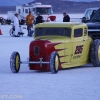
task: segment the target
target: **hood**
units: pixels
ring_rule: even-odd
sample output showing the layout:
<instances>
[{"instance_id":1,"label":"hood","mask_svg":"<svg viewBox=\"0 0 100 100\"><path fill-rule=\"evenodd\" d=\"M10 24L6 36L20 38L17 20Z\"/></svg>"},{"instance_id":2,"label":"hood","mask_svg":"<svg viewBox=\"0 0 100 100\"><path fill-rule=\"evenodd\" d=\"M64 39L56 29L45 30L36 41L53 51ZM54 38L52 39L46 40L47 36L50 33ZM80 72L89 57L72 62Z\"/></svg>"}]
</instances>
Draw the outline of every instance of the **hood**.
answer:
<instances>
[{"instance_id":1,"label":"hood","mask_svg":"<svg viewBox=\"0 0 100 100\"><path fill-rule=\"evenodd\" d=\"M32 41L30 44L30 53L29 51L30 55L30 59L37 60L39 60L40 56L41 57L46 61L48 61L50 57L50 55L53 51L57 51L59 49L56 49L56 46L60 46L61 43L63 46L63 43L59 42L52 42L48 40L34 40L36 41Z\"/></svg>"},{"instance_id":2,"label":"hood","mask_svg":"<svg viewBox=\"0 0 100 100\"><path fill-rule=\"evenodd\" d=\"M90 22L86 23L88 27L88 29L100 29L100 22Z\"/></svg>"}]
</instances>

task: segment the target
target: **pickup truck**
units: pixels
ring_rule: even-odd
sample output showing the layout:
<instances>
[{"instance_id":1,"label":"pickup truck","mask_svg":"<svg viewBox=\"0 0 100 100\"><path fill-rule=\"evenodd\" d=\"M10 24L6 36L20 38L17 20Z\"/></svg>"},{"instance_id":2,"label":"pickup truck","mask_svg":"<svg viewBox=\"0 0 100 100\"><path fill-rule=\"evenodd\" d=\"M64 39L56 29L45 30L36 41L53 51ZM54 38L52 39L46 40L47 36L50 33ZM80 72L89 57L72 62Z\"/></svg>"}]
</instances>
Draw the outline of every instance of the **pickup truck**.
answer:
<instances>
[{"instance_id":1,"label":"pickup truck","mask_svg":"<svg viewBox=\"0 0 100 100\"><path fill-rule=\"evenodd\" d=\"M89 36L88 35L88 28L86 24L85 23L73 22L43 22L45 23L37 24L34 28L34 39L29 45L29 57L28 61L21 61L20 56L21 55L17 52L13 52L11 55L10 60L10 67L12 72L14 73L18 73L20 69L20 64L28 64L30 70L50 70L53 75L59 71L57 70L80 66L90 63L92 63L94 67L96 67L100 66L100 41L98 38L94 40Z\"/></svg>"},{"instance_id":2,"label":"pickup truck","mask_svg":"<svg viewBox=\"0 0 100 100\"><path fill-rule=\"evenodd\" d=\"M99 8L100 7L95 7L97 8L88 8L86 9L83 17L82 18L82 22L86 23L86 22L90 21L90 20L93 15Z\"/></svg>"},{"instance_id":3,"label":"pickup truck","mask_svg":"<svg viewBox=\"0 0 100 100\"><path fill-rule=\"evenodd\" d=\"M86 23L88 27L88 33L89 35L93 40L98 38L99 40L100 38L100 8L99 8L90 20L91 21L89 21Z\"/></svg>"}]
</instances>

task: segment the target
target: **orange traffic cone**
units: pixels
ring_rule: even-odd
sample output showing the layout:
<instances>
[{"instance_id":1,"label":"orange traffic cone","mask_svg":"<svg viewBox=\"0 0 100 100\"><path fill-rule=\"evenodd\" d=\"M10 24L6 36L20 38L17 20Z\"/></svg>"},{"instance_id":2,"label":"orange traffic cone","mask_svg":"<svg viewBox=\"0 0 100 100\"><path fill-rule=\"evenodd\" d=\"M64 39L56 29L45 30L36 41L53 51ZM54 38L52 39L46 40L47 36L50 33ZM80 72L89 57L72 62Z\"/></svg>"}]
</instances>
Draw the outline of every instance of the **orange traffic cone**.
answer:
<instances>
[{"instance_id":1,"label":"orange traffic cone","mask_svg":"<svg viewBox=\"0 0 100 100\"><path fill-rule=\"evenodd\" d=\"M0 35L2 35L1 27L1 23L0 26Z\"/></svg>"}]
</instances>

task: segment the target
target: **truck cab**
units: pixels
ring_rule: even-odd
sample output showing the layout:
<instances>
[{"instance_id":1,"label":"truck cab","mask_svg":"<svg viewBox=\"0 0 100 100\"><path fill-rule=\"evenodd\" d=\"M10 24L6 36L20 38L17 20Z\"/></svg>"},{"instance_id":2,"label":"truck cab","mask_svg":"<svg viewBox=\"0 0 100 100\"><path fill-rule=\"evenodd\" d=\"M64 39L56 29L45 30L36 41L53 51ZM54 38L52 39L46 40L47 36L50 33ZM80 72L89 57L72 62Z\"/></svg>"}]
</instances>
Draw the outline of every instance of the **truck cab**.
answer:
<instances>
[{"instance_id":1,"label":"truck cab","mask_svg":"<svg viewBox=\"0 0 100 100\"><path fill-rule=\"evenodd\" d=\"M16 6L16 11L8 11L7 14L8 16L7 21L9 24L13 21L13 17L15 12L18 13L19 16L18 17L20 24L25 24L26 17L29 13L30 11L36 18L37 14L38 13L39 13L43 16L43 20L46 21L47 21L47 18L51 15L53 14L52 6L50 5L43 5L42 3L38 2L32 4L31 5L27 4L25 4L21 6Z\"/></svg>"},{"instance_id":2,"label":"truck cab","mask_svg":"<svg viewBox=\"0 0 100 100\"><path fill-rule=\"evenodd\" d=\"M94 8L88 8L86 9L83 17L82 18L82 22L86 23L87 22L91 19L91 16L100 8L98 7Z\"/></svg>"},{"instance_id":3,"label":"truck cab","mask_svg":"<svg viewBox=\"0 0 100 100\"><path fill-rule=\"evenodd\" d=\"M89 35L90 37L91 35L92 39L98 39L96 38L100 39L100 8L99 8L90 20L91 21L89 21L86 23L88 27L88 31Z\"/></svg>"},{"instance_id":4,"label":"truck cab","mask_svg":"<svg viewBox=\"0 0 100 100\"><path fill-rule=\"evenodd\" d=\"M24 20L25 22L26 18L26 17L29 13L30 12L36 17L39 12L43 17L43 20L46 21L48 17L48 16L53 14L52 7L51 5L43 5L42 3L38 2L37 3L31 4L32 5L26 4L22 6L16 6L16 12L19 14L20 20Z\"/></svg>"}]
</instances>

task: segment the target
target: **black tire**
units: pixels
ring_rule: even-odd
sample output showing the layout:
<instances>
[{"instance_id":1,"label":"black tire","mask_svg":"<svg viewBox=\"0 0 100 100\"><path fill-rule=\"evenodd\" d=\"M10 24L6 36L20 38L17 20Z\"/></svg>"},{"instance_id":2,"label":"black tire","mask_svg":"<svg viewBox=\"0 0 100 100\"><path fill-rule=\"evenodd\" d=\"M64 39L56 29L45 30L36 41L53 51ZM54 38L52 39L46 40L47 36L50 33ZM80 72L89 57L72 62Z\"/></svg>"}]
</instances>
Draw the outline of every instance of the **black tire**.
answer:
<instances>
[{"instance_id":1,"label":"black tire","mask_svg":"<svg viewBox=\"0 0 100 100\"><path fill-rule=\"evenodd\" d=\"M60 64L60 61L58 53L54 51L54 52L51 53L50 60L50 70L52 74L54 74L58 72Z\"/></svg>"},{"instance_id":2,"label":"black tire","mask_svg":"<svg viewBox=\"0 0 100 100\"><path fill-rule=\"evenodd\" d=\"M14 32L12 27L9 32L10 36L13 37L14 36Z\"/></svg>"},{"instance_id":3,"label":"black tire","mask_svg":"<svg viewBox=\"0 0 100 100\"><path fill-rule=\"evenodd\" d=\"M14 52L11 54L10 61L10 67L12 72L14 73L18 73L20 69L20 56L18 52Z\"/></svg>"},{"instance_id":4,"label":"black tire","mask_svg":"<svg viewBox=\"0 0 100 100\"><path fill-rule=\"evenodd\" d=\"M92 63L94 67L99 67L100 65L100 40L99 39L95 39L97 40L92 41L90 49L90 57L91 63Z\"/></svg>"}]
</instances>

